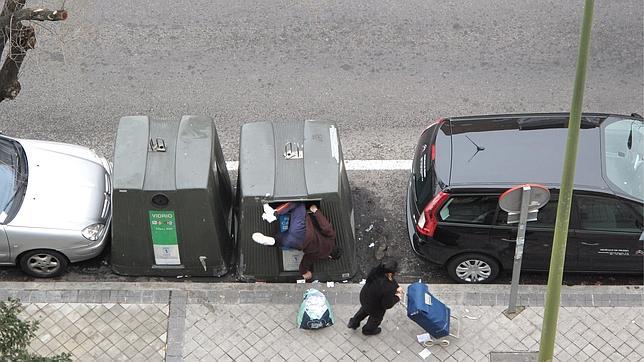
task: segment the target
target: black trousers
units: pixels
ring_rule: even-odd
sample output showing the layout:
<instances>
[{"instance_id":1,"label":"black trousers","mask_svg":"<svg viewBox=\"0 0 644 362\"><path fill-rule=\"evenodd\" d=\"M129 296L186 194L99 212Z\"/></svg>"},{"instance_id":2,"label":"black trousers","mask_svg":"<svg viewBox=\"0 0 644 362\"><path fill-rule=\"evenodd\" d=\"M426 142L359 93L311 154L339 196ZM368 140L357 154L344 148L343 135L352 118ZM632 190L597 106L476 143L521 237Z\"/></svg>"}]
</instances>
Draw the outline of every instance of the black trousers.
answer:
<instances>
[{"instance_id":1,"label":"black trousers","mask_svg":"<svg viewBox=\"0 0 644 362\"><path fill-rule=\"evenodd\" d=\"M368 310L361 306L361 307L352 319L353 319L353 323L359 325L361 321L368 317L367 323L363 326L362 331L366 333L370 333L375 331L381 323L384 317L386 310L384 309L372 310Z\"/></svg>"}]
</instances>

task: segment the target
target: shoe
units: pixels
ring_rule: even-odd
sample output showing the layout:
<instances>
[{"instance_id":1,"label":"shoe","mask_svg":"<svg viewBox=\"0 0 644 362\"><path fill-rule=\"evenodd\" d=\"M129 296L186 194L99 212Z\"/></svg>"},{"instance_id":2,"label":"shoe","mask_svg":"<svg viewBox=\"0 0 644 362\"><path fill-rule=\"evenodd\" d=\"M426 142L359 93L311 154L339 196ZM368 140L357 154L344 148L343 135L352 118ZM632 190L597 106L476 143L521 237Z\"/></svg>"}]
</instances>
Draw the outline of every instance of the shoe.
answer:
<instances>
[{"instance_id":1,"label":"shoe","mask_svg":"<svg viewBox=\"0 0 644 362\"><path fill-rule=\"evenodd\" d=\"M271 246L275 244L275 239L272 237L266 236L261 233L257 232L252 234L252 238L255 242L260 244L262 245Z\"/></svg>"},{"instance_id":2,"label":"shoe","mask_svg":"<svg viewBox=\"0 0 644 362\"><path fill-rule=\"evenodd\" d=\"M356 323L353 318L350 318L350 319L347 325L348 328L355 330L359 327L360 323Z\"/></svg>"},{"instance_id":3,"label":"shoe","mask_svg":"<svg viewBox=\"0 0 644 362\"><path fill-rule=\"evenodd\" d=\"M371 331L366 331L363 329L362 331L363 335L378 335L383 330L379 327L378 326L375 330Z\"/></svg>"}]
</instances>

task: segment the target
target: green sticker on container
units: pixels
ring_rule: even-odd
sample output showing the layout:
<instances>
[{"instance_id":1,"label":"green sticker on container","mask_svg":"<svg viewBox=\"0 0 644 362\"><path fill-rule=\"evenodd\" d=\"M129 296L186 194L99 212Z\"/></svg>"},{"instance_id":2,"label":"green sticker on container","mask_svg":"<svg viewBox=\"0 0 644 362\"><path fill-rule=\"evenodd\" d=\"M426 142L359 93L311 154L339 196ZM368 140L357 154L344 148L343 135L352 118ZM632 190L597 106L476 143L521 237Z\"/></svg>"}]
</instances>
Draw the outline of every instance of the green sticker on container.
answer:
<instances>
[{"instance_id":1,"label":"green sticker on container","mask_svg":"<svg viewBox=\"0 0 644 362\"><path fill-rule=\"evenodd\" d=\"M176 221L174 211L167 211L149 210L149 219L154 251L155 261L156 265L177 265L181 264L178 246L176 228Z\"/></svg>"}]
</instances>

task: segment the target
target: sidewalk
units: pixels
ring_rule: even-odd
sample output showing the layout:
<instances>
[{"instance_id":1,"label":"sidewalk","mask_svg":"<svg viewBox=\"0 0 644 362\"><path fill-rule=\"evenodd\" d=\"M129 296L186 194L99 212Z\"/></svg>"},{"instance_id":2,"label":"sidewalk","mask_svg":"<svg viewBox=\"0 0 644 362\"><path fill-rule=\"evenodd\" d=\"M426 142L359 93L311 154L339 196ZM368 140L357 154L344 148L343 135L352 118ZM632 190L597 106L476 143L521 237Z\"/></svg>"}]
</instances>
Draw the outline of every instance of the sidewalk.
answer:
<instances>
[{"instance_id":1,"label":"sidewalk","mask_svg":"<svg viewBox=\"0 0 644 362\"><path fill-rule=\"evenodd\" d=\"M25 306L24 318L40 320L40 327L31 348L44 355L68 351L78 360L191 361L284 361L318 360L399 361L423 360L418 353L425 349L415 339L423 330L406 317L404 307L398 306L387 312L380 336L367 337L346 327L346 323L358 307L360 285L336 283L334 287L320 284L133 283L1 282L0 299L19 298ZM431 353L426 361L532 361L537 354L511 354L507 352L537 352L539 345L545 286L521 286L519 304L528 308L511 321L501 313L507 307L509 285L431 285L430 290L450 307L454 315L460 316L460 338L451 338L448 347L432 346L427 348ZM612 360L638 361L644 359L644 300L641 286L576 286L563 288L555 358L560 361ZM317 331L299 330L294 323L303 291L311 286L323 291L332 304L337 325Z\"/></svg>"}]
</instances>

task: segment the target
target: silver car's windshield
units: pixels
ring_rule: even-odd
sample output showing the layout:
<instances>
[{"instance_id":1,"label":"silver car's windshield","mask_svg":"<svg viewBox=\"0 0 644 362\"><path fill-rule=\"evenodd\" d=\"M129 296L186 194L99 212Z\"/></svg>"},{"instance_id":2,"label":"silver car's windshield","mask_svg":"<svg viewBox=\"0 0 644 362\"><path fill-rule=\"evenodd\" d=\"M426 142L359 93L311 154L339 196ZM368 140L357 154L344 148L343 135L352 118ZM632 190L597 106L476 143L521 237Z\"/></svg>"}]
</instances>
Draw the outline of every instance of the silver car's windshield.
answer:
<instances>
[{"instance_id":1,"label":"silver car's windshield","mask_svg":"<svg viewBox=\"0 0 644 362\"><path fill-rule=\"evenodd\" d=\"M609 181L623 192L637 199L644 199L644 158L644 125L642 120L634 119L625 119L615 118L613 119L608 119L602 124L604 149L604 162L606 175Z\"/></svg>"},{"instance_id":2,"label":"silver car's windshield","mask_svg":"<svg viewBox=\"0 0 644 362\"><path fill-rule=\"evenodd\" d=\"M4 222L11 210L14 204L22 201L22 194L26 185L26 161L22 152L21 148L17 142L2 138L0 138L0 223Z\"/></svg>"}]
</instances>

